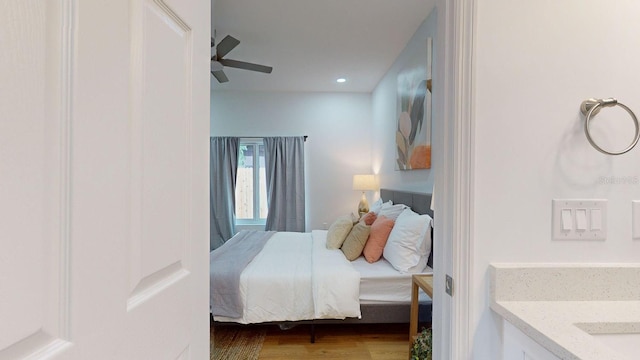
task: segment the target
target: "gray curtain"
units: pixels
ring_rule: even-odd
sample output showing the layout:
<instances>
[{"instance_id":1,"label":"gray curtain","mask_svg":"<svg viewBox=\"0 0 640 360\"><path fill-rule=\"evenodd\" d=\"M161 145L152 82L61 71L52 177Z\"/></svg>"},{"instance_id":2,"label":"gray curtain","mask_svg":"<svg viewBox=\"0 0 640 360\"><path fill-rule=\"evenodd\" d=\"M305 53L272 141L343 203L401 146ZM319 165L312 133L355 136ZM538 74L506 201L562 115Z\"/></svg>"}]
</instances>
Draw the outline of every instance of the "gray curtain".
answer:
<instances>
[{"instance_id":1,"label":"gray curtain","mask_svg":"<svg viewBox=\"0 0 640 360\"><path fill-rule=\"evenodd\" d=\"M239 138L233 137L210 137L210 249L212 250L221 246L235 234L235 198L236 178L238 162L239 142Z\"/></svg>"},{"instance_id":2,"label":"gray curtain","mask_svg":"<svg viewBox=\"0 0 640 360\"><path fill-rule=\"evenodd\" d=\"M269 231L288 231L305 232L305 224L304 147L304 137L264 137L267 194L268 202L268 214L265 229Z\"/></svg>"}]
</instances>

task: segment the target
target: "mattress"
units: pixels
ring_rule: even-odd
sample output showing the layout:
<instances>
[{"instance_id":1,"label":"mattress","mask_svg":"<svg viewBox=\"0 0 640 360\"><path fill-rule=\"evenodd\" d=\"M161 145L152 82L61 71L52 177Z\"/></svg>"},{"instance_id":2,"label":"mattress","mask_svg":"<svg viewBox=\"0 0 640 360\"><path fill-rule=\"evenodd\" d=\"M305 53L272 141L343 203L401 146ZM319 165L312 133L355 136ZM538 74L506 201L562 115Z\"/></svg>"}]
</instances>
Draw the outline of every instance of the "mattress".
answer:
<instances>
[{"instance_id":1,"label":"mattress","mask_svg":"<svg viewBox=\"0 0 640 360\"><path fill-rule=\"evenodd\" d=\"M383 258L374 263L368 263L364 257L361 256L350 263L360 274L360 292L359 296L360 304L410 304L411 298L412 274L401 273L394 268L388 261ZM314 230L314 236L321 238L326 242L327 230ZM432 300L425 292L419 291L419 301L422 302ZM428 267L420 274L433 274L433 269Z\"/></svg>"},{"instance_id":2,"label":"mattress","mask_svg":"<svg viewBox=\"0 0 640 360\"><path fill-rule=\"evenodd\" d=\"M390 263L383 258L374 263L369 263L362 256L352 262L353 267L360 273L360 304L375 304L396 303L407 304L411 302L411 274L403 274L394 269ZM419 291L419 302L432 300L424 292ZM433 270L428 266L422 273L427 274L432 274Z\"/></svg>"},{"instance_id":3,"label":"mattress","mask_svg":"<svg viewBox=\"0 0 640 360\"><path fill-rule=\"evenodd\" d=\"M242 324L320 319L341 319L361 316L358 297L359 274L339 250L326 249L326 231L314 231L310 233L278 232L272 236L262 249L240 274L240 296L244 311L241 318L230 318L222 316L213 316L216 321L244 323Z\"/></svg>"}]
</instances>

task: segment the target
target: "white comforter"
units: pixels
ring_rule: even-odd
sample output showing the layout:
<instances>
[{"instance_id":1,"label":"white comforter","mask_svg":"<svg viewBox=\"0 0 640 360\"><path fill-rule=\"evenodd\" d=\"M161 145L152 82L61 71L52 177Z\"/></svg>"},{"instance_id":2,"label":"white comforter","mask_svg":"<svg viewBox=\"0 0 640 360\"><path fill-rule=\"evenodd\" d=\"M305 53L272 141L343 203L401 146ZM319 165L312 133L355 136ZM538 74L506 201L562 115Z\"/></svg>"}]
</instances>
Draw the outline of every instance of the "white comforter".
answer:
<instances>
[{"instance_id":1,"label":"white comforter","mask_svg":"<svg viewBox=\"0 0 640 360\"><path fill-rule=\"evenodd\" d=\"M326 250L326 231L315 230L311 233L278 232L274 235L241 274L240 283L240 291L244 309L242 318L234 319L216 316L215 321L231 321L241 323L252 323L306 320L327 318L338 319L349 317L360 317L359 291L360 275L353 267L340 250Z\"/></svg>"}]
</instances>

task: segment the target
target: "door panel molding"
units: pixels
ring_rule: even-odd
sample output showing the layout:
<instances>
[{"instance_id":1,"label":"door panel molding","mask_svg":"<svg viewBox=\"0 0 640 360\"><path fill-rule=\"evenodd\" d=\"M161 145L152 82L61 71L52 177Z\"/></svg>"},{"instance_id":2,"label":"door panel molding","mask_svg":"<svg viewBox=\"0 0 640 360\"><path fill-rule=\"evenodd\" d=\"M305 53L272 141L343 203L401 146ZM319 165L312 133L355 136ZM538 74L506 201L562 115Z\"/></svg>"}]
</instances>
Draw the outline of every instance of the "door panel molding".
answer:
<instances>
[{"instance_id":1,"label":"door panel molding","mask_svg":"<svg viewBox=\"0 0 640 360\"><path fill-rule=\"evenodd\" d=\"M26 244L42 258L36 262L20 256L20 252L12 254L22 259L18 268L14 267L7 273L16 276L23 274L28 267L32 275L22 279L39 278L37 282L29 282L29 286L40 286L41 290L38 309L29 309L31 313L37 313L38 329L20 338L5 338L4 348L0 349L0 360L28 357L50 357L67 349L71 345L70 270L70 175L73 81L73 68L75 13L75 0L61 0L48 2L16 0L12 3L5 3L6 9L10 8L9 15L15 10L25 22L6 25L12 27L14 39L18 44L10 42L11 46L19 45L17 53L32 63L25 72L18 71L17 78L23 79L17 87L23 86L29 91L21 93L22 100L29 103L41 113L29 116L19 112L12 117L9 109L10 120L31 124L31 130L40 135L34 138L32 134L16 133L18 141L36 144L29 152L18 154L24 163L42 164L24 180L23 189L34 178L41 177L40 189L32 189L40 193L31 198L19 199L35 210L37 222L31 224L32 228L40 228L41 236L37 237L19 234L15 239ZM13 58L7 66L20 69L19 58ZM6 271L4 264L0 260L0 271ZM25 300L25 294L13 293ZM6 326L16 327L10 320ZM34 290L29 297L37 296Z\"/></svg>"},{"instance_id":2,"label":"door panel molding","mask_svg":"<svg viewBox=\"0 0 640 360\"><path fill-rule=\"evenodd\" d=\"M190 358L190 348L189 346L183 350L180 355L177 356L176 360L186 360Z\"/></svg>"},{"instance_id":3,"label":"door panel molding","mask_svg":"<svg viewBox=\"0 0 640 360\"><path fill-rule=\"evenodd\" d=\"M131 293L126 307L131 310L189 275L191 230L189 224L192 195L192 108L192 35L190 27L161 0L139 0L134 2L131 20L131 52L132 56L131 79L131 217L131 243L129 259L130 285ZM162 76L152 73L158 69L162 69ZM169 103L163 99L175 99Z\"/></svg>"},{"instance_id":4,"label":"door panel molding","mask_svg":"<svg viewBox=\"0 0 640 360\"><path fill-rule=\"evenodd\" d=\"M62 0L61 23L62 21L61 46L60 82L60 161L59 166L60 210L60 247L59 251L60 261L60 299L59 308L61 323L59 327L60 337L64 339L71 339L70 331L71 315L70 301L71 297L70 281L71 271L70 267L71 259L70 253L71 241L70 231L71 225L71 147L72 125L73 117L72 113L74 52L75 10L76 0Z\"/></svg>"},{"instance_id":5,"label":"door panel molding","mask_svg":"<svg viewBox=\"0 0 640 360\"><path fill-rule=\"evenodd\" d=\"M127 301L127 311L131 311L141 304L163 291L165 289L173 285L189 275L189 271L185 270L180 262L176 262L142 279L138 284Z\"/></svg>"}]
</instances>

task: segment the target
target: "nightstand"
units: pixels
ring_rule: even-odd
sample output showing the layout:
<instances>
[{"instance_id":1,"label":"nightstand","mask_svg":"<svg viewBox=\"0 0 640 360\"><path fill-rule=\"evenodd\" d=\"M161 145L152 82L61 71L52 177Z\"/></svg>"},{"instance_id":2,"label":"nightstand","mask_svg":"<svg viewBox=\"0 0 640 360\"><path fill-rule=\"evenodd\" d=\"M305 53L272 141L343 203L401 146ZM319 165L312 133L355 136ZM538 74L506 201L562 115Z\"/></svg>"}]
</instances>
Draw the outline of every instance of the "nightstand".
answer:
<instances>
[{"instance_id":1,"label":"nightstand","mask_svg":"<svg viewBox=\"0 0 640 360\"><path fill-rule=\"evenodd\" d=\"M412 277L411 311L410 320L409 341L411 346L418 332L418 307L419 289L420 289L433 299L433 274L414 274Z\"/></svg>"}]
</instances>

